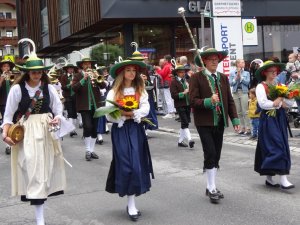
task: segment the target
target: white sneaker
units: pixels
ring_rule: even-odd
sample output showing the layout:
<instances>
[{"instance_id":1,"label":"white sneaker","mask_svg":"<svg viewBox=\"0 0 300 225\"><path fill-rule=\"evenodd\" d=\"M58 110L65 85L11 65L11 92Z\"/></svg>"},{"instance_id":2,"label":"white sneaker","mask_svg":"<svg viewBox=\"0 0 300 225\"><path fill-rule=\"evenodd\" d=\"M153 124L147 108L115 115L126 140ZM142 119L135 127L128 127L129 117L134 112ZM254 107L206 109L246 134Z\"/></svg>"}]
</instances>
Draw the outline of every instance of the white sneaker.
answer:
<instances>
[{"instance_id":1,"label":"white sneaker","mask_svg":"<svg viewBox=\"0 0 300 225\"><path fill-rule=\"evenodd\" d=\"M167 114L164 116L161 117L164 119L173 118L173 115L171 114Z\"/></svg>"}]
</instances>

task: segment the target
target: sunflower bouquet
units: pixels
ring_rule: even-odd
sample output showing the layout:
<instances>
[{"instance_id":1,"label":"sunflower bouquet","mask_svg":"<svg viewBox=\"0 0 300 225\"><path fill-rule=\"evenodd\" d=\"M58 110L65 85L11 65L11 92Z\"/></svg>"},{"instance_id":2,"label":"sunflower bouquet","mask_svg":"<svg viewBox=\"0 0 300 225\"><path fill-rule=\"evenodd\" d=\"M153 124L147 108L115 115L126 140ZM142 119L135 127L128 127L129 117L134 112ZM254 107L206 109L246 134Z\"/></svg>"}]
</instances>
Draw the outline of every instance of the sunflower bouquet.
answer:
<instances>
[{"instance_id":1,"label":"sunflower bouquet","mask_svg":"<svg viewBox=\"0 0 300 225\"><path fill-rule=\"evenodd\" d=\"M288 87L288 86L280 84L276 84L278 85L268 85L268 97L273 101L279 97L281 97L289 99L299 99L300 97L300 84L294 84ZM268 110L267 115L275 117L276 115L276 109L271 109L273 110Z\"/></svg>"},{"instance_id":2,"label":"sunflower bouquet","mask_svg":"<svg viewBox=\"0 0 300 225\"><path fill-rule=\"evenodd\" d=\"M121 110L129 112L135 110L133 109L138 109L139 105L134 96L125 96L124 98L113 101L107 99L106 101L112 104L113 105L101 107L96 110L94 114L94 118L97 118L105 115L109 115L114 119L120 119L122 115L121 114ZM156 126L147 118L142 118L141 121L144 122L145 122L152 126Z\"/></svg>"}]
</instances>

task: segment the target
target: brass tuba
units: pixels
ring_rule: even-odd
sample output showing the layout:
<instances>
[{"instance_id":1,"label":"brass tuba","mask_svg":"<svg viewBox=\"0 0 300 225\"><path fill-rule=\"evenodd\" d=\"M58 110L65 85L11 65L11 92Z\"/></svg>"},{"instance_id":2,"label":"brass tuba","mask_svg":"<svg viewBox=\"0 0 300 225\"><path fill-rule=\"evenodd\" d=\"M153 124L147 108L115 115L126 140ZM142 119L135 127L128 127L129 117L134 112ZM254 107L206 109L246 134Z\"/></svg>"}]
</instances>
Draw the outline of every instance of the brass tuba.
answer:
<instances>
[{"instance_id":1,"label":"brass tuba","mask_svg":"<svg viewBox=\"0 0 300 225\"><path fill-rule=\"evenodd\" d=\"M105 80L104 76L99 74L96 69L93 69L89 68L85 71L89 74L90 79L92 82L93 83L101 83Z\"/></svg>"}]
</instances>

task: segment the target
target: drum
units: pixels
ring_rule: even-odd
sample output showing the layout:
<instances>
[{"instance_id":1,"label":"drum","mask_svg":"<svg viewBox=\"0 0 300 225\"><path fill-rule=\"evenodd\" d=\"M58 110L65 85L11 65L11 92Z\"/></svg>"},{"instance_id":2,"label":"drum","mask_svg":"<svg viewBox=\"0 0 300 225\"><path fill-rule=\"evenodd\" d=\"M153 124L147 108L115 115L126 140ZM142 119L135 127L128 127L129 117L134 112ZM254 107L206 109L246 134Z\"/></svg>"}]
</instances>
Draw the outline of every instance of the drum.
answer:
<instances>
[{"instance_id":1,"label":"drum","mask_svg":"<svg viewBox=\"0 0 300 225\"><path fill-rule=\"evenodd\" d=\"M24 136L24 126L23 126L19 124L15 124L11 125L8 131L8 137L9 137L16 143L17 143L23 140Z\"/></svg>"}]
</instances>

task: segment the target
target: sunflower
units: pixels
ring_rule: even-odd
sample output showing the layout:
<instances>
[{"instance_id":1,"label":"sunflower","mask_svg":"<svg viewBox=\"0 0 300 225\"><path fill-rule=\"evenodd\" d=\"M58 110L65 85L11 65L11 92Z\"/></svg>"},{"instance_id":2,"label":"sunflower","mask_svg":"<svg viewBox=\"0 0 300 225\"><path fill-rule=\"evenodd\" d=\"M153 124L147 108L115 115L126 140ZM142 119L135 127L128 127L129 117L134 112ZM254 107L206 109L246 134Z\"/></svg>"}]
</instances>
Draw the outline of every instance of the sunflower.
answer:
<instances>
[{"instance_id":1,"label":"sunflower","mask_svg":"<svg viewBox=\"0 0 300 225\"><path fill-rule=\"evenodd\" d=\"M131 109L129 110L136 109L138 108L138 103L135 98L136 97L130 96L125 96L124 98L117 102L120 104L120 105L126 109Z\"/></svg>"}]
</instances>

